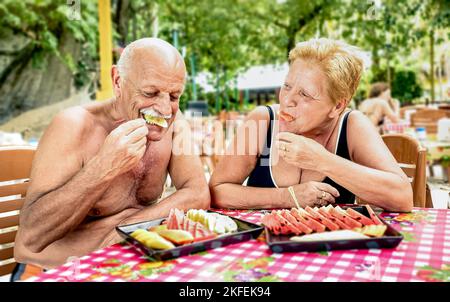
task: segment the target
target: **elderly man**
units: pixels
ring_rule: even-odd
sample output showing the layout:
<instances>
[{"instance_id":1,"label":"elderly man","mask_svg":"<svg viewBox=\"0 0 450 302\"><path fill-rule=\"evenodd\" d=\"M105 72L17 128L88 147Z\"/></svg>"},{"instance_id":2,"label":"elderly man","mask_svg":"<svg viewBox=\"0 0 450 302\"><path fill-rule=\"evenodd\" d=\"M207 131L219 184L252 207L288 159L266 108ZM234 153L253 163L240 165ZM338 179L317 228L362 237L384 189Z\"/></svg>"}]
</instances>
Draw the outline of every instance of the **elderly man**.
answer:
<instances>
[{"instance_id":1,"label":"elderly man","mask_svg":"<svg viewBox=\"0 0 450 302\"><path fill-rule=\"evenodd\" d=\"M177 141L182 145L189 140L189 130L178 126L184 121L179 110L179 100L184 88L186 71L183 59L175 48L166 42L155 38L145 38L134 42L125 48L117 65L112 67L111 73L115 97L105 102L95 102L86 106L69 108L56 116L41 139L32 168L31 182L21 214L20 225L15 247L15 257L18 262L36 265L46 269L63 264L70 256L82 256L95 250L119 242L120 238L114 229L116 225L132 223L166 216L171 208L209 208L210 196L199 158L195 155L172 152ZM156 203L163 190L169 172L177 191L166 199Z\"/></svg>"}]
</instances>

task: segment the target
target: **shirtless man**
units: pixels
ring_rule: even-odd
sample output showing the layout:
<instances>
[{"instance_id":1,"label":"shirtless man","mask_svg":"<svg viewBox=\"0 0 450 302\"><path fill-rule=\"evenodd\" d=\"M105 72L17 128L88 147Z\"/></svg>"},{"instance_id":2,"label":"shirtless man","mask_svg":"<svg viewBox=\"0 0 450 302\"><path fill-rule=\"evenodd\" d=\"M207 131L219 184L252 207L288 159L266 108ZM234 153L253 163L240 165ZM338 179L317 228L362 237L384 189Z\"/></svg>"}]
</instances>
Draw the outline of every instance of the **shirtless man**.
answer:
<instances>
[{"instance_id":1,"label":"shirtless man","mask_svg":"<svg viewBox=\"0 0 450 302\"><path fill-rule=\"evenodd\" d=\"M372 85L371 89L369 93L369 98L365 100L360 104L358 109L366 115L372 121L373 125L377 127L381 130L383 124L386 116L391 122L396 123L399 121L398 114L398 108L391 108L399 106L393 104L391 107L391 102L395 102L391 98L391 91L389 87L386 83L379 82Z\"/></svg>"},{"instance_id":2,"label":"shirtless man","mask_svg":"<svg viewBox=\"0 0 450 302\"><path fill-rule=\"evenodd\" d=\"M166 216L171 208L208 208L210 204L210 195L199 157L192 154L176 154L172 149L177 141L189 141L189 130L180 126L184 120L179 110L179 98L184 88L186 71L183 59L175 48L166 42L151 37L132 42L124 51L117 65L112 67L111 73L115 97L105 102L97 102L67 109L56 116L41 139L32 168L31 182L21 214L20 226L15 245L15 259L19 262L50 268L63 264L69 257L85 255L97 249L119 242L120 238L114 229L117 224L127 224ZM167 198L159 202L155 202L162 194L168 172L177 191ZM161 118L162 126L145 123L143 109L149 114Z\"/></svg>"}]
</instances>

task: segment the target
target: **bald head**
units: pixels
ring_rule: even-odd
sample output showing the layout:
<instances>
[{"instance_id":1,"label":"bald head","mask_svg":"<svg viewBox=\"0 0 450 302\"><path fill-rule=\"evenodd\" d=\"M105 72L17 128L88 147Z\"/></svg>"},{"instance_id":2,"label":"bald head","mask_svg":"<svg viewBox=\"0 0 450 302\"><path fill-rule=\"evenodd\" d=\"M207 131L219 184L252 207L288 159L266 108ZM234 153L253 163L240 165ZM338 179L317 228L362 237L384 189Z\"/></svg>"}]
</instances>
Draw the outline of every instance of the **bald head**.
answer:
<instances>
[{"instance_id":1,"label":"bald head","mask_svg":"<svg viewBox=\"0 0 450 302\"><path fill-rule=\"evenodd\" d=\"M173 70L175 73L186 72L183 58L175 47L163 40L156 38L142 38L131 43L124 49L117 64L117 68L121 77L126 78L131 71L145 67L149 67L155 71L162 69L169 70Z\"/></svg>"}]
</instances>

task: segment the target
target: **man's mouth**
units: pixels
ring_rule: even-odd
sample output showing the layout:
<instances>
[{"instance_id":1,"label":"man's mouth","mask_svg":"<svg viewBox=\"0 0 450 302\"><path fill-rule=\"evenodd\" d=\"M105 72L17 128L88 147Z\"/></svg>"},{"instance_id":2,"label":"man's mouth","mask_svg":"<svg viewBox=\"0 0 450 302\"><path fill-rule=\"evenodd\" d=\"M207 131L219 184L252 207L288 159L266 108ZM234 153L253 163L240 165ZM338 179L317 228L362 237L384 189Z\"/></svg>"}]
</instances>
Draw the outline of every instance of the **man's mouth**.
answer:
<instances>
[{"instance_id":1,"label":"man's mouth","mask_svg":"<svg viewBox=\"0 0 450 302\"><path fill-rule=\"evenodd\" d=\"M283 111L279 111L279 116L280 120L281 120L289 122L293 121L295 118L291 115Z\"/></svg>"},{"instance_id":2,"label":"man's mouth","mask_svg":"<svg viewBox=\"0 0 450 302\"><path fill-rule=\"evenodd\" d=\"M168 124L167 120L168 120L172 117L171 113L170 115L162 115L156 111L152 108L144 108L140 110L142 117L146 122L147 124L154 125L164 128L168 128Z\"/></svg>"}]
</instances>

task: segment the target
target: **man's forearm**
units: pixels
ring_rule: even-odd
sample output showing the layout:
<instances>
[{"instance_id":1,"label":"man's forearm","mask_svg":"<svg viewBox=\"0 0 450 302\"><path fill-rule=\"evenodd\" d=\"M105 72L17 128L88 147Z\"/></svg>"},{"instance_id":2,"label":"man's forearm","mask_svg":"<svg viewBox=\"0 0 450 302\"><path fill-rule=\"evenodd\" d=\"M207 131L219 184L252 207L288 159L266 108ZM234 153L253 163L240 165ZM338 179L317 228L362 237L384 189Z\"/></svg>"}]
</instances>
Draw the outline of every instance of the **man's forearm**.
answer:
<instances>
[{"instance_id":1,"label":"man's forearm","mask_svg":"<svg viewBox=\"0 0 450 302\"><path fill-rule=\"evenodd\" d=\"M21 219L20 223L22 231L21 234L26 246L30 248L32 252L39 252L49 244L61 238L81 223L91 208L99 199L108 187L112 178L110 174L101 173L102 169L95 157L76 174L62 186L39 197L29 196L26 205L21 212Z\"/></svg>"}]
</instances>

